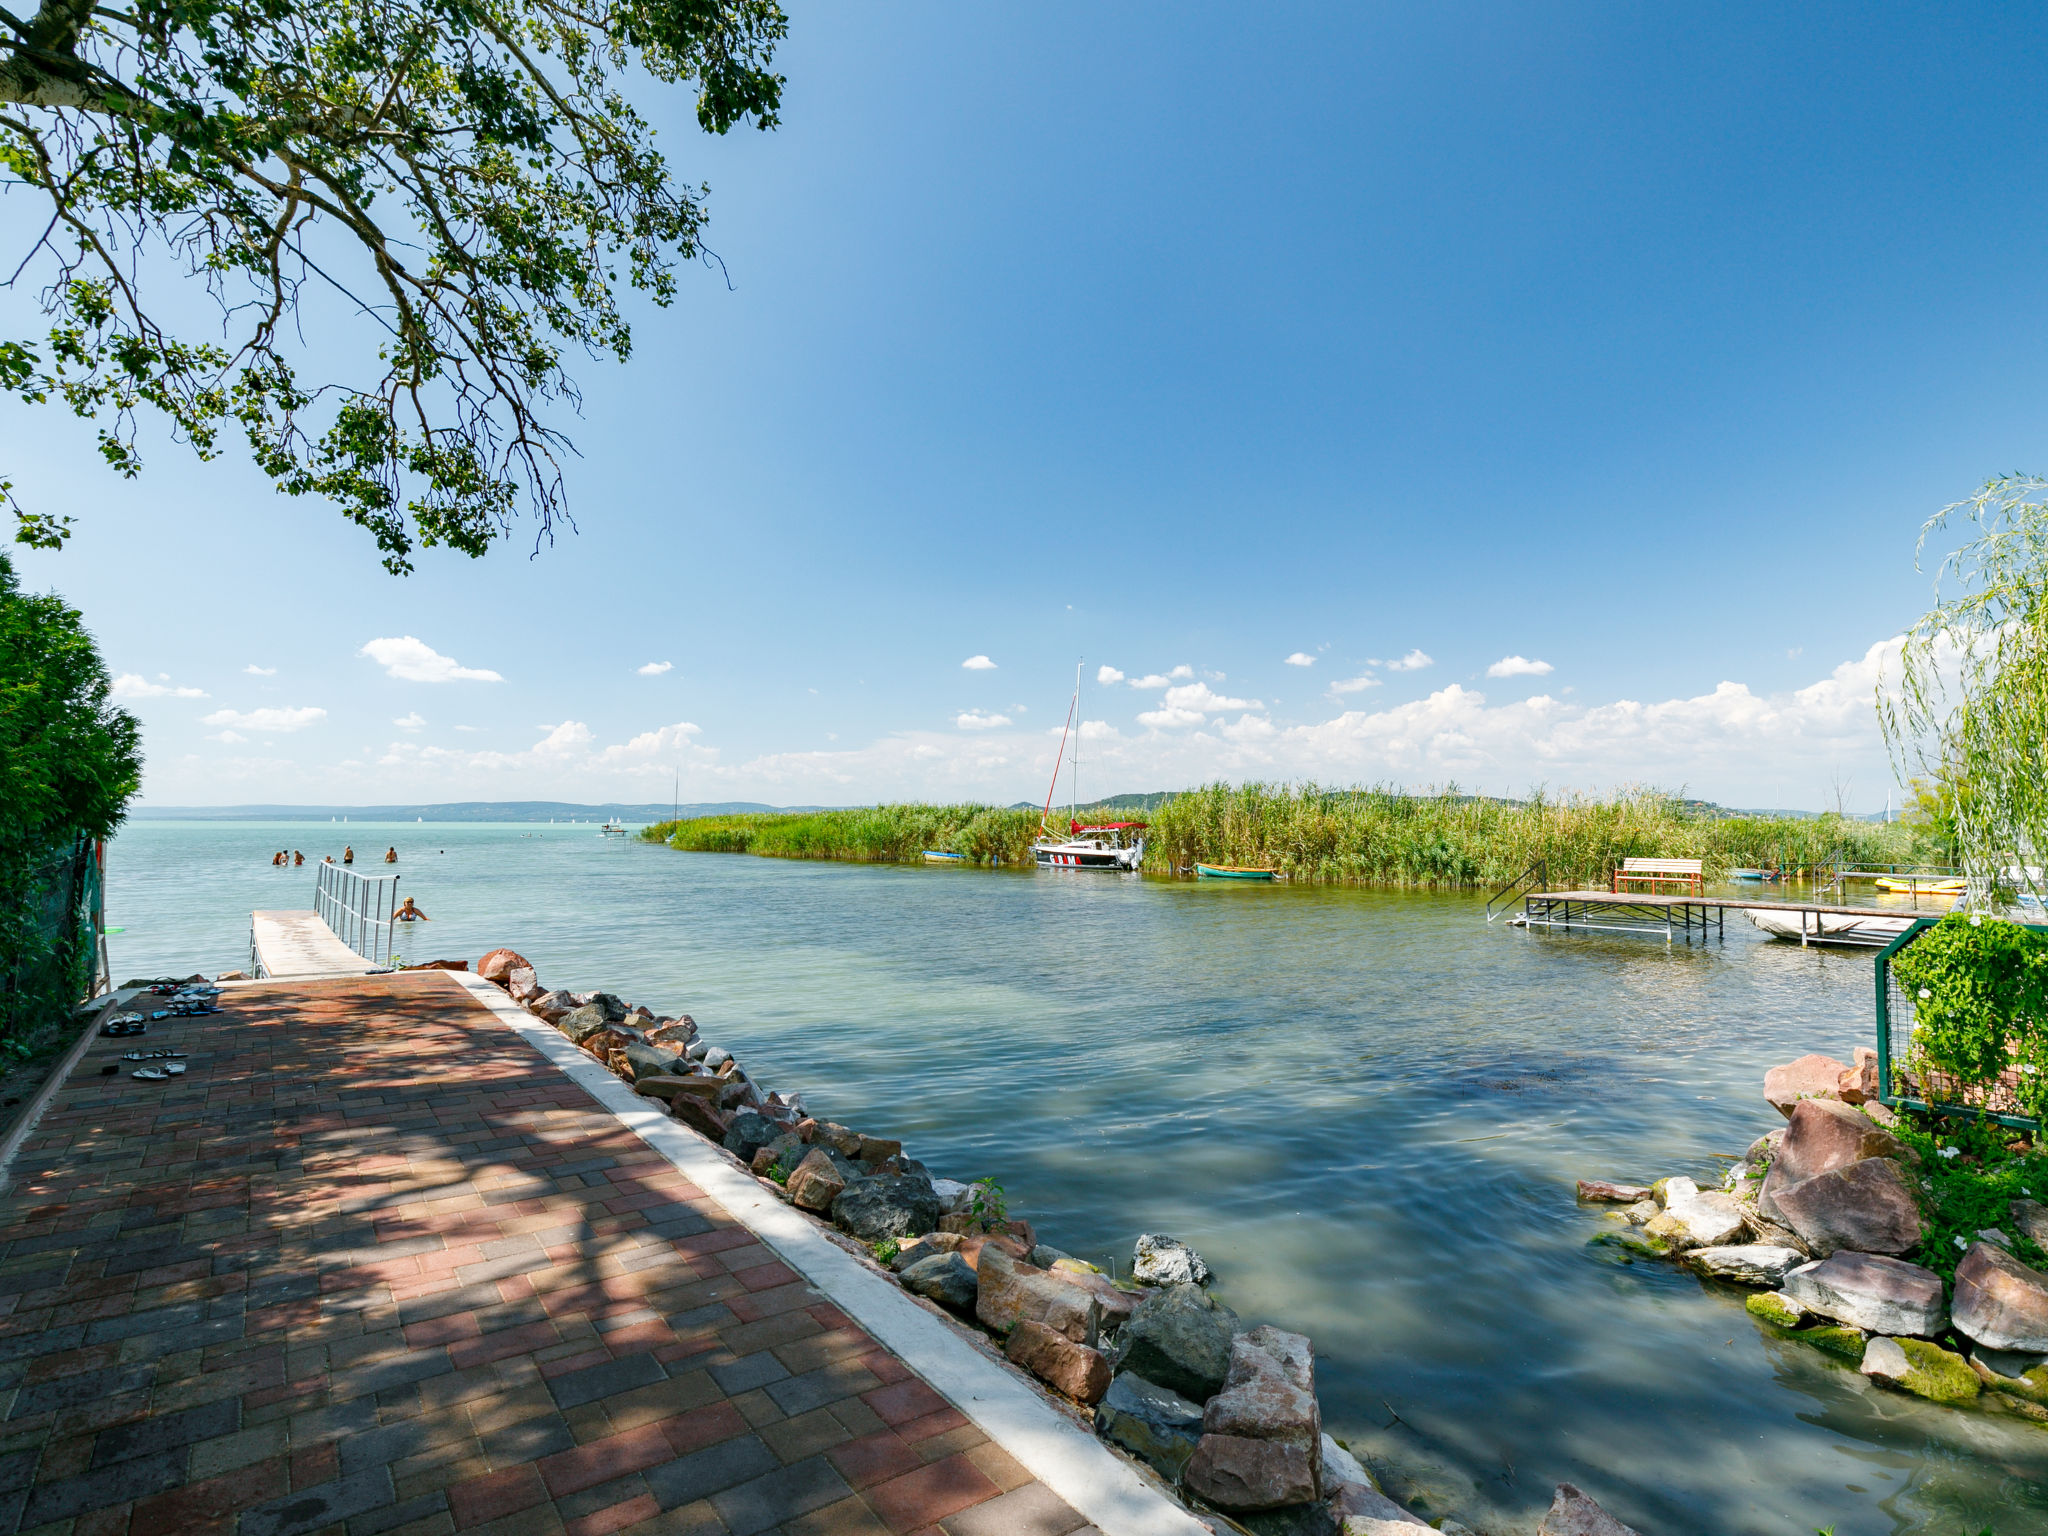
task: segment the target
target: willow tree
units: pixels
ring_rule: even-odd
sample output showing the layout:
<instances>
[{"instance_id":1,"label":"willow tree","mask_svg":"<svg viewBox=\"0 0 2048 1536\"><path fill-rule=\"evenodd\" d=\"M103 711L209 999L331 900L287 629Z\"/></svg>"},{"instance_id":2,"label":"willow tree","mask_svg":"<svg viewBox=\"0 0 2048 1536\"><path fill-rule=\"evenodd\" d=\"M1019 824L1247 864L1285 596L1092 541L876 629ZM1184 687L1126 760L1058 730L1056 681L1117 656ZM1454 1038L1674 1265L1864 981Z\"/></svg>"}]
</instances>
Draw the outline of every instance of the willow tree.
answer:
<instances>
[{"instance_id":1,"label":"willow tree","mask_svg":"<svg viewBox=\"0 0 2048 1536\"><path fill-rule=\"evenodd\" d=\"M1919 549L1923 559L1930 540L1968 530L1966 541L1941 561L1936 574L1936 605L1907 631L1897 666L1879 682L1879 715L1894 761L1905 773L1930 779L1949 806L1958 853L1975 898L2011 882L2041 893L2043 880L2032 868L2048 849L2048 498L2048 479L2013 474L1990 481L1972 497L1944 508L1922 527Z\"/></svg>"},{"instance_id":2,"label":"willow tree","mask_svg":"<svg viewBox=\"0 0 2048 1536\"><path fill-rule=\"evenodd\" d=\"M0 342L0 389L95 421L100 455L122 475L138 472L137 420L152 413L204 458L237 431L282 492L328 498L374 537L389 570L405 572L419 545L483 554L523 506L545 537L565 515L561 413L579 400L564 353L626 358L632 345L622 289L671 302L676 263L700 257L707 188L677 183L622 83L629 70L696 89L696 121L708 132L775 124L783 79L769 68L787 22L776 0L43 0L31 17L0 11L0 207L19 245L0 273L40 302L39 334ZM56 548L72 528L63 511L21 504L0 477L20 542Z\"/></svg>"}]
</instances>

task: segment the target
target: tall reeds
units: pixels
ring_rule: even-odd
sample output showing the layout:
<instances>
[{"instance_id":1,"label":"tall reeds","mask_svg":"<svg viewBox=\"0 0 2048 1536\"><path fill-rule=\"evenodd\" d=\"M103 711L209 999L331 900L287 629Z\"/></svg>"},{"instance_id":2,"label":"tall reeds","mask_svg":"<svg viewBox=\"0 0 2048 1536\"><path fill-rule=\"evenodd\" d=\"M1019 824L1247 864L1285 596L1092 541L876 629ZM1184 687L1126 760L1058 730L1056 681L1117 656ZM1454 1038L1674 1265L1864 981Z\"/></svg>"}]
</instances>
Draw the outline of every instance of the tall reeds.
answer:
<instances>
[{"instance_id":1,"label":"tall reeds","mask_svg":"<svg viewBox=\"0 0 2048 1536\"><path fill-rule=\"evenodd\" d=\"M1633 856L1702 858L1711 880L1735 867L1815 868L1835 858L1864 863L1906 863L1916 856L1912 830L1827 815L1816 818L1711 816L1654 791L1502 801L1447 792L1418 795L1383 789L1328 790L1318 786L1218 783L1179 794L1148 814L1146 870L1162 874L1189 870L1198 863L1276 868L1298 882L1453 888L1505 884L1542 859L1552 884L1604 884L1621 859ZM901 804L828 811L712 817L654 826L644 835L679 849L872 862L917 861L927 849L961 853L978 862L1029 865L1040 812L986 805Z\"/></svg>"}]
</instances>

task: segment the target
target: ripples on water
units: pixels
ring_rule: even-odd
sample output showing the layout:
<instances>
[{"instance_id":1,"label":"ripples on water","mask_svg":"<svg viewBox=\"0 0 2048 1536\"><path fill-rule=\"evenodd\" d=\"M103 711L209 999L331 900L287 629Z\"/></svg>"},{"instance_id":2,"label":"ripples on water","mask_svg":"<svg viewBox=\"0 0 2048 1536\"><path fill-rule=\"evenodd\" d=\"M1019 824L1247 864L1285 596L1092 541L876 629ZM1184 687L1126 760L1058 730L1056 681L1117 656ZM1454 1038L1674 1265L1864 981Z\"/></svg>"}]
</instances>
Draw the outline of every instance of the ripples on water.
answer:
<instances>
[{"instance_id":1,"label":"ripples on water","mask_svg":"<svg viewBox=\"0 0 2048 1536\"><path fill-rule=\"evenodd\" d=\"M365 861L398 842L404 887L435 920L402 946L415 960L518 947L550 984L603 989L692 1015L771 1087L801 1087L815 1112L904 1140L941 1174L997 1177L1048 1243L1124 1265L1137 1231L1168 1231L1197 1245L1238 1312L1313 1336L1326 1422L1421 1508L1499 1533L1532 1527L1555 1482L1575 1481L1649 1536L1928 1533L2048 1533L2048 1430L1985 1413L1937 1409L1880 1389L1810 1348L1765 1338L1742 1310L1742 1295L1663 1266L1607 1264L1583 1246L1606 1223L1573 1201L1574 1179L1692 1173L1704 1183L1777 1119L1758 1093L1766 1067L1813 1049L1843 1057L1871 1038L1871 958L1760 941L1745 922L1705 949L1623 937L1555 937L1485 926L1476 898L1138 880L1116 876L784 863L598 840L592 827L136 824L112 848L108 898L116 976L241 965L251 908L310 906L312 869L272 870L268 852L289 842L314 859L352 840Z\"/></svg>"}]
</instances>

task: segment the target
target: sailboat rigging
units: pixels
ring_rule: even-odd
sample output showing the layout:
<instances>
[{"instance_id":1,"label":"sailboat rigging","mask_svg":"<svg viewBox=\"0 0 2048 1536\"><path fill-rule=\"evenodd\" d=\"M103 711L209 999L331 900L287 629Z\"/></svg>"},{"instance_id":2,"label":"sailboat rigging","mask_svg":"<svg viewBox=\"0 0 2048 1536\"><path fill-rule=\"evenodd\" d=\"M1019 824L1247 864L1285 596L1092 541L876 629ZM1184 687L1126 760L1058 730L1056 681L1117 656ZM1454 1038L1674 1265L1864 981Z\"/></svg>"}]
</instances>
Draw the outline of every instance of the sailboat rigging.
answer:
<instances>
[{"instance_id":1,"label":"sailboat rigging","mask_svg":"<svg viewBox=\"0 0 2048 1536\"><path fill-rule=\"evenodd\" d=\"M1040 868L1091 869L1136 872L1142 866L1145 822L1118 822L1083 825L1078 822L1078 778L1082 735L1078 704L1084 662L1077 662L1075 685L1059 755L1041 819L1041 836L1033 845L1034 858ZM1067 768L1067 748L1070 737L1073 744L1072 766L1069 772L1070 813L1067 839L1061 839L1048 823L1061 771Z\"/></svg>"}]
</instances>

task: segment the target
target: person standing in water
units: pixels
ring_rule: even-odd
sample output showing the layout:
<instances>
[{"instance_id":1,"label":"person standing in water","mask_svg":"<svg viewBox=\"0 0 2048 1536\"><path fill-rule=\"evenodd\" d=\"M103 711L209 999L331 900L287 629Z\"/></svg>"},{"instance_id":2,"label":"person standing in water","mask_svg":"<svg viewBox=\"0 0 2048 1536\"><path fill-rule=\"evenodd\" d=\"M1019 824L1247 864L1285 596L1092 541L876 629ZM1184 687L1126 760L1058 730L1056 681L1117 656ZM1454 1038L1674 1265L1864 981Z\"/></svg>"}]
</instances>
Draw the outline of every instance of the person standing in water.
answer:
<instances>
[{"instance_id":1,"label":"person standing in water","mask_svg":"<svg viewBox=\"0 0 2048 1536\"><path fill-rule=\"evenodd\" d=\"M384 857L384 862L388 864L395 864L398 860L398 856L395 849L395 845L387 848L387 851Z\"/></svg>"},{"instance_id":2,"label":"person standing in water","mask_svg":"<svg viewBox=\"0 0 2048 1536\"><path fill-rule=\"evenodd\" d=\"M423 911L417 908L414 897L406 897L393 917L393 921L406 922L432 920Z\"/></svg>"},{"instance_id":3,"label":"person standing in water","mask_svg":"<svg viewBox=\"0 0 2048 1536\"><path fill-rule=\"evenodd\" d=\"M303 864L305 860L302 852L294 849L292 862L295 867Z\"/></svg>"},{"instance_id":4,"label":"person standing in water","mask_svg":"<svg viewBox=\"0 0 2048 1536\"><path fill-rule=\"evenodd\" d=\"M352 865L354 857L352 845L345 845L344 853L342 861L344 865Z\"/></svg>"}]
</instances>

